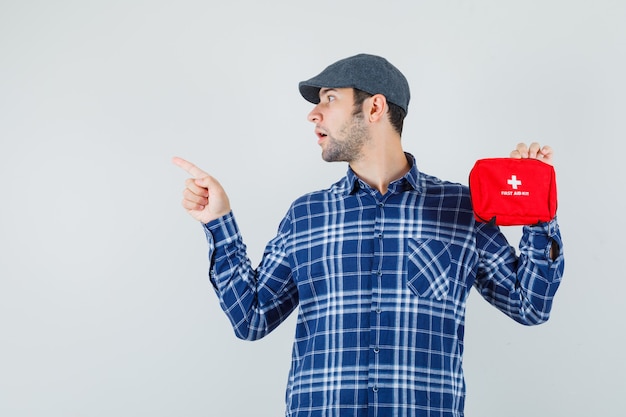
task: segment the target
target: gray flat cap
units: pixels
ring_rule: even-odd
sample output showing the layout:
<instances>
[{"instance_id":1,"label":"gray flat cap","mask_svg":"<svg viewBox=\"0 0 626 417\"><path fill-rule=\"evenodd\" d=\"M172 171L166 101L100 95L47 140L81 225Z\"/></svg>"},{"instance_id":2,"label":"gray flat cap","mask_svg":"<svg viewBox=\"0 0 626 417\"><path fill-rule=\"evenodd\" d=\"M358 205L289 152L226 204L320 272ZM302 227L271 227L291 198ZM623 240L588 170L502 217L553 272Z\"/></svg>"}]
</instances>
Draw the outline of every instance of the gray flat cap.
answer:
<instances>
[{"instance_id":1,"label":"gray flat cap","mask_svg":"<svg viewBox=\"0 0 626 417\"><path fill-rule=\"evenodd\" d=\"M299 90L302 96L308 101L315 104L319 103L319 89L324 88L355 88L373 95L378 94L384 95L389 102L399 106L407 113L410 99L410 90L407 80L401 72L384 58L378 56L366 54L360 54L337 61L330 65L318 75L308 80L299 83Z\"/></svg>"}]
</instances>

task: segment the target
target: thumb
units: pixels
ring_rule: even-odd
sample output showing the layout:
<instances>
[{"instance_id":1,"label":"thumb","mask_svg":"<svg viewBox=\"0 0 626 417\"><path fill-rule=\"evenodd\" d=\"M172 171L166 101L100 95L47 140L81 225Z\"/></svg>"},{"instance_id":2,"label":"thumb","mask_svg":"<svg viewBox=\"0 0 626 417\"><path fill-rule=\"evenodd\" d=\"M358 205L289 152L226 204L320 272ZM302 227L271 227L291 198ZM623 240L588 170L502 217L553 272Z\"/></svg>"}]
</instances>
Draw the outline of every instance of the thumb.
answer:
<instances>
[{"instance_id":1,"label":"thumb","mask_svg":"<svg viewBox=\"0 0 626 417\"><path fill-rule=\"evenodd\" d=\"M212 190L218 189L222 189L221 184L213 177L207 174L199 178L194 179L194 182L197 186L205 188Z\"/></svg>"},{"instance_id":2,"label":"thumb","mask_svg":"<svg viewBox=\"0 0 626 417\"><path fill-rule=\"evenodd\" d=\"M194 181L197 186L204 188L208 190L208 208L210 212L221 215L228 213L231 209L230 206L229 199L222 185L213 177L209 175L203 176L205 177L195 179Z\"/></svg>"}]
</instances>

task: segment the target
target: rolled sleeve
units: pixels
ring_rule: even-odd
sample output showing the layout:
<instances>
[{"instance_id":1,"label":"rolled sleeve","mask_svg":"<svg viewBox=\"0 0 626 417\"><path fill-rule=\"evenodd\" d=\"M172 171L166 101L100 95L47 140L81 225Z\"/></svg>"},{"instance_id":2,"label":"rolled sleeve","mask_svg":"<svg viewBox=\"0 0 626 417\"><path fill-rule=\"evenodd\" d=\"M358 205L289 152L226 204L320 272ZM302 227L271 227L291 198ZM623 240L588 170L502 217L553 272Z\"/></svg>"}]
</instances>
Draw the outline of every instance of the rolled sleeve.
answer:
<instances>
[{"instance_id":1,"label":"rolled sleeve","mask_svg":"<svg viewBox=\"0 0 626 417\"><path fill-rule=\"evenodd\" d=\"M500 310L518 322L525 325L535 325L547 321L550 315L553 299L561 281L564 269L564 259L561 236L556 218L548 222L524 227L519 246L519 258L511 248L507 249L502 236L498 228L481 225L479 235L479 246L481 246L481 259L475 286L484 298ZM553 247L557 252L553 260L550 252Z\"/></svg>"}]
</instances>

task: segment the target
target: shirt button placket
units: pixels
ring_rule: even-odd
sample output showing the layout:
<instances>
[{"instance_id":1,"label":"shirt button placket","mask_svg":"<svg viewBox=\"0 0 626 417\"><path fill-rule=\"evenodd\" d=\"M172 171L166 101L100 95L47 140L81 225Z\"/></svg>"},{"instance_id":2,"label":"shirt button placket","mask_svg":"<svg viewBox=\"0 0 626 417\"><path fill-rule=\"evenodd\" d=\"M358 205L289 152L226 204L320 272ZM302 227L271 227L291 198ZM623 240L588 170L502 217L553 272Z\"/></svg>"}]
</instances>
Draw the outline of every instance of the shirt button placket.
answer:
<instances>
[{"instance_id":1,"label":"shirt button placket","mask_svg":"<svg viewBox=\"0 0 626 417\"><path fill-rule=\"evenodd\" d=\"M380 332L382 307L383 250L384 252L383 244L384 232L382 220L383 218L384 202L377 202L378 209L374 226L374 263L372 293L373 297L371 322L372 326L370 330L371 337L370 360L370 374L369 378L370 384L370 409L371 415L376 415L378 409L377 405L379 388L378 383L378 379L380 354Z\"/></svg>"}]
</instances>

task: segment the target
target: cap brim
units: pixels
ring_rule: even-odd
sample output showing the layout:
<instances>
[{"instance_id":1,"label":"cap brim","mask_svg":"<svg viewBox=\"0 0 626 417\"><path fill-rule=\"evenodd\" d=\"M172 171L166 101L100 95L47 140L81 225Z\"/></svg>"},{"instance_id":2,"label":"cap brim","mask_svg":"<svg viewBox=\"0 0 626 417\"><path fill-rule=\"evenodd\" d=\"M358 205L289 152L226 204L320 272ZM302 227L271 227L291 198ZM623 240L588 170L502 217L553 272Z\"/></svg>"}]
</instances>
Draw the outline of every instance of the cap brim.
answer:
<instances>
[{"instance_id":1,"label":"cap brim","mask_svg":"<svg viewBox=\"0 0 626 417\"><path fill-rule=\"evenodd\" d=\"M304 99L314 104L318 104L320 102L319 93L321 86L313 85L306 81L304 81L299 83L299 90Z\"/></svg>"}]
</instances>

